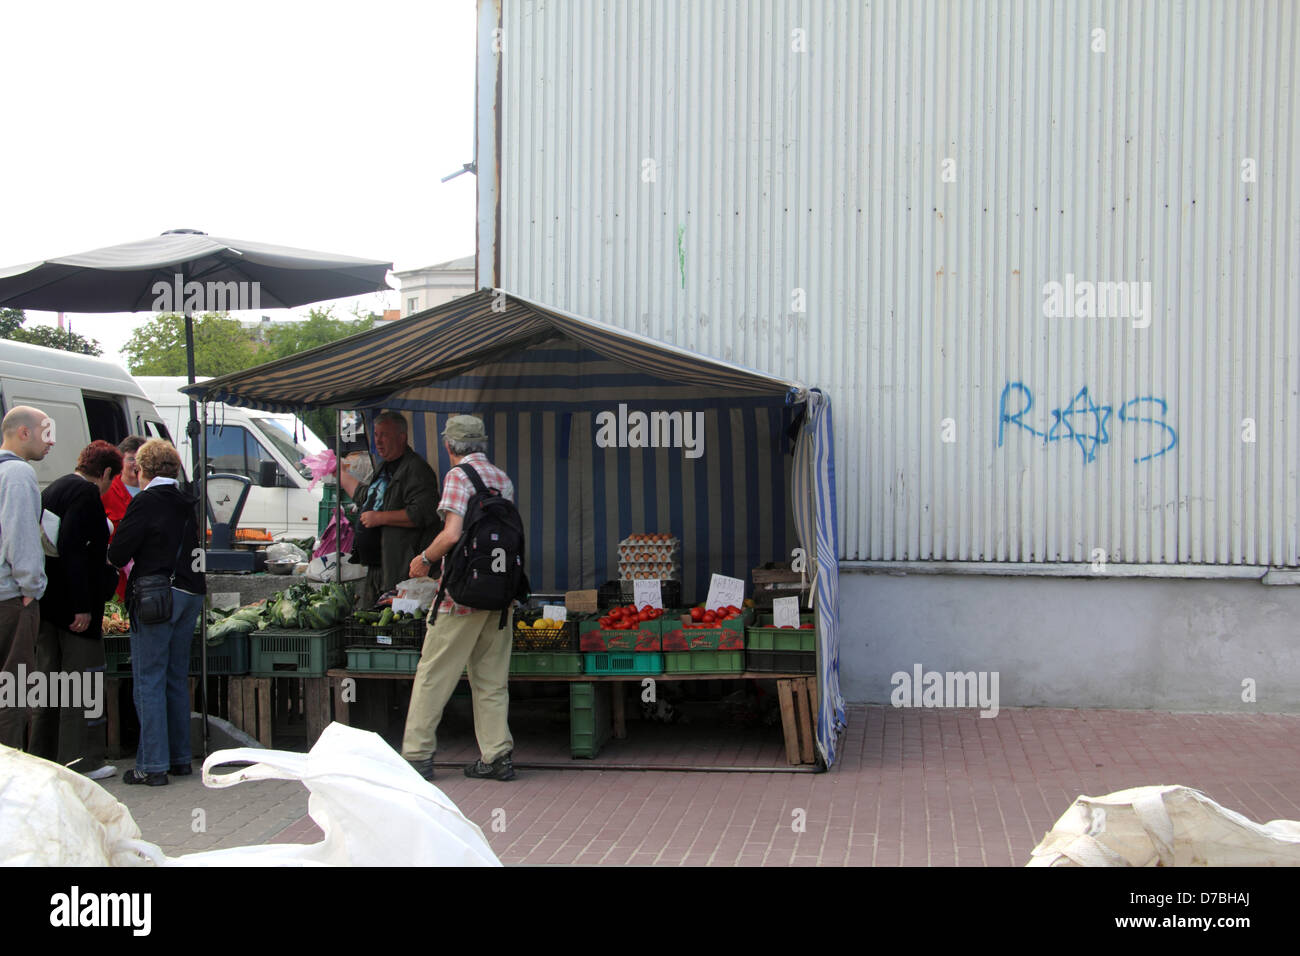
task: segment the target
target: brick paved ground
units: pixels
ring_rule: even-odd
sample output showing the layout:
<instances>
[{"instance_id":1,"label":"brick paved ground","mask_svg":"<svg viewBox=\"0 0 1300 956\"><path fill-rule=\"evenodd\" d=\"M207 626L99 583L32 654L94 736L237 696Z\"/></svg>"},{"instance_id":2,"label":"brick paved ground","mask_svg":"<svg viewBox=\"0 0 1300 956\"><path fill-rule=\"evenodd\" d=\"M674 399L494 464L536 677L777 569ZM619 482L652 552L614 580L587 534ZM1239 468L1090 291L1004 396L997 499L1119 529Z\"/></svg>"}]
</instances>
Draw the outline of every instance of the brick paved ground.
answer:
<instances>
[{"instance_id":1,"label":"brick paved ground","mask_svg":"<svg viewBox=\"0 0 1300 956\"><path fill-rule=\"evenodd\" d=\"M851 709L842 765L827 774L531 769L513 783L468 780L457 769L439 770L437 783L484 832L503 862L537 864L1017 866L1078 794L1096 795L1139 785L1176 783L1197 787L1222 804L1255 820L1300 819L1300 717L1172 714L1123 711L1005 709L994 719L980 719L974 710L919 710L856 706ZM296 784L258 781L222 791L204 791L196 776L157 790L110 784L110 789L129 804L146 836L171 853L268 841L314 842L321 835L305 813L306 793ZM697 723L688 727L632 726L629 740L610 745L597 762L563 761L587 767L659 753L695 763L705 754L745 767L779 752L779 730L731 732ZM553 730L539 729L535 747L516 726L520 761L557 762ZM448 763L473 753L472 738L463 725L440 745ZM191 810L200 805L209 813L207 833L190 832ZM504 810L505 832L492 831L493 811ZM807 822L803 833L791 828L798 810Z\"/></svg>"}]
</instances>

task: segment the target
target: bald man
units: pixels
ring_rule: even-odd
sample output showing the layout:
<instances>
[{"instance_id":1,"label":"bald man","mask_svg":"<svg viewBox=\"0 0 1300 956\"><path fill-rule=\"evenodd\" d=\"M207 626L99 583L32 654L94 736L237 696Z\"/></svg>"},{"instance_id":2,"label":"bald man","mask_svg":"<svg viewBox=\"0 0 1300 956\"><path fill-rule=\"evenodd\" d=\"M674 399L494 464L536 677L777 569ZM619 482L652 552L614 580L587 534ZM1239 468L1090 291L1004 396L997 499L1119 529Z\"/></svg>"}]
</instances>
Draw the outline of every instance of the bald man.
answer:
<instances>
[{"instance_id":1,"label":"bald man","mask_svg":"<svg viewBox=\"0 0 1300 956\"><path fill-rule=\"evenodd\" d=\"M35 646L39 623L39 601L45 590L44 554L40 534L41 500L36 474L28 462L43 460L54 445L53 423L43 411L27 406L15 406L0 421L0 536L0 671L10 674L16 684L20 665L29 673L35 671ZM5 705L0 708L0 744L24 750L28 709Z\"/></svg>"}]
</instances>

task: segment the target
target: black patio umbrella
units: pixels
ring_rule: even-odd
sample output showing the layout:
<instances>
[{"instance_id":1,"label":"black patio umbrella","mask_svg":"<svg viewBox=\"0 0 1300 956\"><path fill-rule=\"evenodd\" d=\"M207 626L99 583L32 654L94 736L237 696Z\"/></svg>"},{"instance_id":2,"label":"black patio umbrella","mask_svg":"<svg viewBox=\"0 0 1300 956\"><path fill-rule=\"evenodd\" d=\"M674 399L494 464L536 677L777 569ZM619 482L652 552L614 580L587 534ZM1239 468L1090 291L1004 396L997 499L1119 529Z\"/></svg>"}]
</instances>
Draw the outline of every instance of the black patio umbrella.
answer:
<instances>
[{"instance_id":1,"label":"black patio umbrella","mask_svg":"<svg viewBox=\"0 0 1300 956\"><path fill-rule=\"evenodd\" d=\"M210 236L196 230L176 229L151 238L50 260L0 269L0 306L70 312L184 312L186 322L187 374L190 385L195 382L192 312L287 307L387 290L386 276L393 263ZM199 475L197 406L191 398L189 430L194 458L194 473Z\"/></svg>"},{"instance_id":2,"label":"black patio umbrella","mask_svg":"<svg viewBox=\"0 0 1300 956\"><path fill-rule=\"evenodd\" d=\"M188 383L195 384L192 312L291 307L385 290L392 263L216 237L195 230L177 229L152 238L59 258L0 269L0 306L51 311L106 313L145 311L185 313ZM200 466L200 430L196 403L191 397L189 430L194 473L199 483L199 528L202 541L206 469ZM206 693L207 653L200 655ZM207 705L204 709L204 751L208 740Z\"/></svg>"}]
</instances>

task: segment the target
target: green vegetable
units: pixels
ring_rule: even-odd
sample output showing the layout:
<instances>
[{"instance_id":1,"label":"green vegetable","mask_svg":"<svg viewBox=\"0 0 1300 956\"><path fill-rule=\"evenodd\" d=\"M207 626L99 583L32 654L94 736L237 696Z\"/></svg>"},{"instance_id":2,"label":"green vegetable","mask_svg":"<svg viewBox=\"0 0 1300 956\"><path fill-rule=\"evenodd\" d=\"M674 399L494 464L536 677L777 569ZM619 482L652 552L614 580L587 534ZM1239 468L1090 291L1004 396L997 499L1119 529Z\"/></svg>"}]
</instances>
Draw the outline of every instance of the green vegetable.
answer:
<instances>
[{"instance_id":1,"label":"green vegetable","mask_svg":"<svg viewBox=\"0 0 1300 956\"><path fill-rule=\"evenodd\" d=\"M381 614L378 623L380 627L387 626L393 622L394 618L393 612L391 608L386 608Z\"/></svg>"}]
</instances>

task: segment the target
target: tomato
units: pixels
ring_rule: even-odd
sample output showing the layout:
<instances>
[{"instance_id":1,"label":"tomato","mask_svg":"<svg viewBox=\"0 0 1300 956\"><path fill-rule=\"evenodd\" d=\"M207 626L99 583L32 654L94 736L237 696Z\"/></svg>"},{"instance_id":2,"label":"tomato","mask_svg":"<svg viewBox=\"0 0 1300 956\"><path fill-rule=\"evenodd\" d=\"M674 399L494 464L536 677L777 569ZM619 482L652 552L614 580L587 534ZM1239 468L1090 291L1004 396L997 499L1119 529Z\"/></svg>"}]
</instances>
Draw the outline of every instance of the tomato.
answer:
<instances>
[{"instance_id":1,"label":"tomato","mask_svg":"<svg viewBox=\"0 0 1300 956\"><path fill-rule=\"evenodd\" d=\"M690 614L692 621L697 622L701 621L703 619L705 611L699 607L691 608Z\"/></svg>"},{"instance_id":2,"label":"tomato","mask_svg":"<svg viewBox=\"0 0 1300 956\"><path fill-rule=\"evenodd\" d=\"M650 605L645 605L640 608L640 611L645 612L650 612L654 610Z\"/></svg>"},{"instance_id":3,"label":"tomato","mask_svg":"<svg viewBox=\"0 0 1300 956\"><path fill-rule=\"evenodd\" d=\"M812 623L805 623L800 625L800 629L814 629L815 625Z\"/></svg>"}]
</instances>

